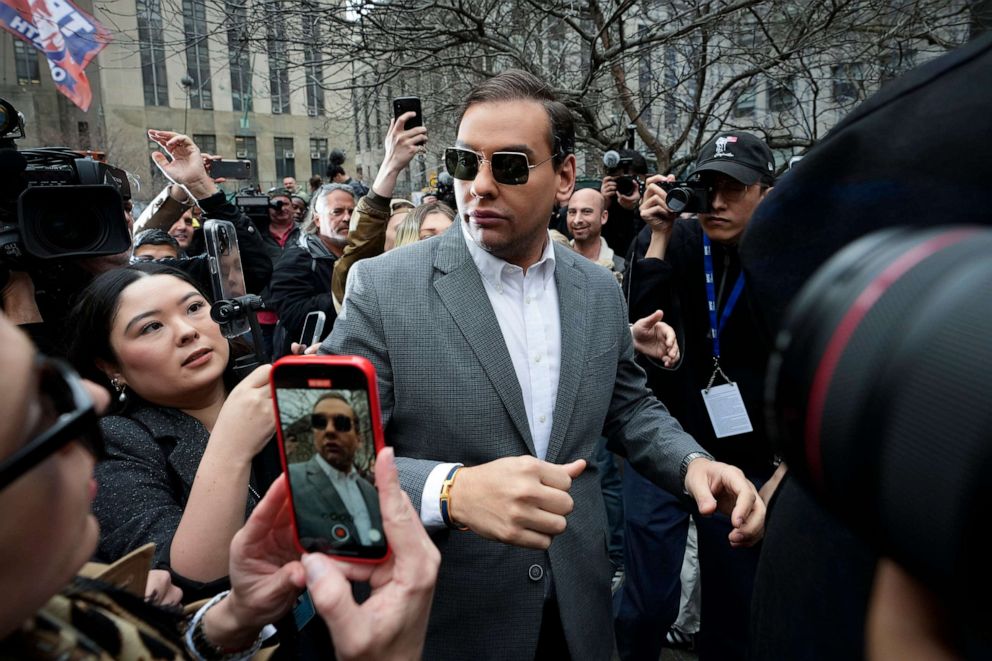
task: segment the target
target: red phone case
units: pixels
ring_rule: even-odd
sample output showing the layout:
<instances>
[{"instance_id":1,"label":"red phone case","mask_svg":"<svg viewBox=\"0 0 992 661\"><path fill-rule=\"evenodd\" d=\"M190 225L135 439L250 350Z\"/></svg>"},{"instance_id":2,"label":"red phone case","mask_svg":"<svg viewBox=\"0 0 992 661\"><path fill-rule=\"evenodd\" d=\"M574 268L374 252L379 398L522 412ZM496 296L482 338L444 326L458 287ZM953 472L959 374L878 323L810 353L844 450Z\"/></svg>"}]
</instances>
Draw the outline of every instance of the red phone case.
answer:
<instances>
[{"instance_id":1,"label":"red phone case","mask_svg":"<svg viewBox=\"0 0 992 661\"><path fill-rule=\"evenodd\" d=\"M292 355L283 357L274 363L270 376L270 385L274 410L280 459L284 474L288 475L288 463L276 393L276 383L279 367L309 365L326 367L319 376L326 376L327 371L335 368L356 369L364 376L367 388L373 440L377 456L385 446L376 376L374 366L367 359L357 356L315 355ZM381 558L364 558L341 554L327 553L338 559L356 563L377 564L384 562L390 557L391 551L387 535L385 552ZM292 486L288 484L291 504L290 510L294 534L294 542L299 553L306 553L299 540L299 530L295 509L292 505Z\"/></svg>"}]
</instances>

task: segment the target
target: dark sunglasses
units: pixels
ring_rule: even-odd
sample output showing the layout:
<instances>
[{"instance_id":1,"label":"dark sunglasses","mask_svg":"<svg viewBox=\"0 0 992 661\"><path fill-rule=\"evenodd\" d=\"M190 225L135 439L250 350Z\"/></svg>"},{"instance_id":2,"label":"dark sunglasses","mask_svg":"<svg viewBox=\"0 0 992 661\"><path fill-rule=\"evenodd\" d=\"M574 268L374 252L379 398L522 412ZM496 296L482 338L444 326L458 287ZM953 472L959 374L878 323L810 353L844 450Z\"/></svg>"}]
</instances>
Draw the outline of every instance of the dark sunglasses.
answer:
<instances>
[{"instance_id":1,"label":"dark sunglasses","mask_svg":"<svg viewBox=\"0 0 992 661\"><path fill-rule=\"evenodd\" d=\"M338 432L348 432L352 430L353 424L352 420L348 415L339 414L329 417L333 423L334 429ZM314 429L326 429L328 422L328 416L321 414L311 414L311 427Z\"/></svg>"},{"instance_id":2,"label":"dark sunglasses","mask_svg":"<svg viewBox=\"0 0 992 661\"><path fill-rule=\"evenodd\" d=\"M554 155L534 165L530 164L527 154L520 152L494 152L489 159L484 158L484 154L463 148L446 148L445 153L445 167L454 179L470 181L475 179L483 163L489 164L494 180L501 184L512 185L519 185L524 184L529 180L529 171L553 159Z\"/></svg>"},{"instance_id":3,"label":"dark sunglasses","mask_svg":"<svg viewBox=\"0 0 992 661\"><path fill-rule=\"evenodd\" d=\"M0 489L4 488L54 453L69 443L78 440L99 460L104 454L103 438L98 426L95 406L77 373L65 362L39 355L36 360L41 377L40 390L44 412L53 419L47 428L0 464Z\"/></svg>"}]
</instances>

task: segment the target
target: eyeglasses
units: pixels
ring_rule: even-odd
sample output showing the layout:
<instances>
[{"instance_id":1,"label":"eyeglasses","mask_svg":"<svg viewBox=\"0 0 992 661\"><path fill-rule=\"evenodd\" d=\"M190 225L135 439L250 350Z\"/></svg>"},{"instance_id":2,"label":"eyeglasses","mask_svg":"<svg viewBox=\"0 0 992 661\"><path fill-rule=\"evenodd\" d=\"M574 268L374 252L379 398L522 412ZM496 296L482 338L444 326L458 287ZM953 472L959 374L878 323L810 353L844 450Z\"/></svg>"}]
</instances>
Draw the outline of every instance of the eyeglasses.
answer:
<instances>
[{"instance_id":1,"label":"eyeglasses","mask_svg":"<svg viewBox=\"0 0 992 661\"><path fill-rule=\"evenodd\" d=\"M338 432L348 432L352 430L353 426L352 420L348 415L339 414L330 417L330 421L333 423L334 429ZM326 429L329 418L323 414L311 414L311 427L314 429Z\"/></svg>"},{"instance_id":2,"label":"eyeglasses","mask_svg":"<svg viewBox=\"0 0 992 661\"><path fill-rule=\"evenodd\" d=\"M741 200L749 189L748 185L731 178L716 178L707 183L711 200L718 192L726 202L736 202Z\"/></svg>"},{"instance_id":3,"label":"eyeglasses","mask_svg":"<svg viewBox=\"0 0 992 661\"><path fill-rule=\"evenodd\" d=\"M471 150L459 148L446 148L445 153L445 165L447 170L453 178L468 181L474 180L480 171L481 164L488 163L494 179L499 183L510 185L523 185L529 180L529 171L553 159L554 155L534 165L530 165L528 157L524 152L493 152L490 159L486 159L482 153Z\"/></svg>"},{"instance_id":4,"label":"eyeglasses","mask_svg":"<svg viewBox=\"0 0 992 661\"><path fill-rule=\"evenodd\" d=\"M70 442L78 440L98 459L102 457L104 452L103 438L98 426L95 405L77 373L65 362L40 355L35 359L41 376L40 392L46 422L51 419L47 428L0 464L0 489L3 489Z\"/></svg>"}]
</instances>

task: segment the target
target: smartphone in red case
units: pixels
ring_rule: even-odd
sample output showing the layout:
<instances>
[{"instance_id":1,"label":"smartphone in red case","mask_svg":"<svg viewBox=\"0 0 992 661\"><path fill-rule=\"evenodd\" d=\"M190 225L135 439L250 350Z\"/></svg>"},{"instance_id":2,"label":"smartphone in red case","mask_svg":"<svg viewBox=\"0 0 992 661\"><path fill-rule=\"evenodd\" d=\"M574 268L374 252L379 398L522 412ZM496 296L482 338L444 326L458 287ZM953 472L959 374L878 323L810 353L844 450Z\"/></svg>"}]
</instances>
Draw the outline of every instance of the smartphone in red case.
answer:
<instances>
[{"instance_id":1,"label":"smartphone in red case","mask_svg":"<svg viewBox=\"0 0 992 661\"><path fill-rule=\"evenodd\" d=\"M347 561L373 563L383 562L389 554L374 477L376 455L384 446L380 408L374 368L368 360L355 356L313 356L286 356L272 365L271 383L279 448L283 469L288 476L296 541L301 552L323 552Z\"/></svg>"}]
</instances>

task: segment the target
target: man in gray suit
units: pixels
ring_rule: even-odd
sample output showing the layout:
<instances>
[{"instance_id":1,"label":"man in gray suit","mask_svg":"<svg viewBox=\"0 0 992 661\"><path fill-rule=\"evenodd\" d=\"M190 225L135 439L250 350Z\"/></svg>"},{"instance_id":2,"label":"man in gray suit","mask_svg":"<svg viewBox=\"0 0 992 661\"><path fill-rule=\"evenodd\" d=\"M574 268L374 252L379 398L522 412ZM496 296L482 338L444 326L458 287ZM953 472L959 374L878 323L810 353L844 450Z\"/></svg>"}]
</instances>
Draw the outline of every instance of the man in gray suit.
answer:
<instances>
[{"instance_id":1,"label":"man in gray suit","mask_svg":"<svg viewBox=\"0 0 992 661\"><path fill-rule=\"evenodd\" d=\"M570 198L575 178L574 130L570 113L541 82L524 72L510 71L484 82L470 93L459 120L457 146L445 152L446 167L454 177L459 219L444 235L355 264L351 291L322 352L365 356L376 365L386 438L395 447L403 485L441 551L443 559L425 649L426 658L522 659L549 658L609 659L613 648L605 514L596 468L588 467L601 433L646 476L676 494L689 493L705 514L719 509L734 521L731 545L753 545L763 530L764 510L754 488L738 469L711 460L647 390L643 371L636 364L623 298L608 271L548 239L547 223L554 207Z\"/></svg>"},{"instance_id":2,"label":"man in gray suit","mask_svg":"<svg viewBox=\"0 0 992 661\"><path fill-rule=\"evenodd\" d=\"M376 489L354 468L354 458L360 443L354 411L341 394L328 393L315 402L311 417L315 454L308 461L289 465L289 475L295 512L301 543L308 551L322 551L348 546L384 545L381 517Z\"/></svg>"}]
</instances>

